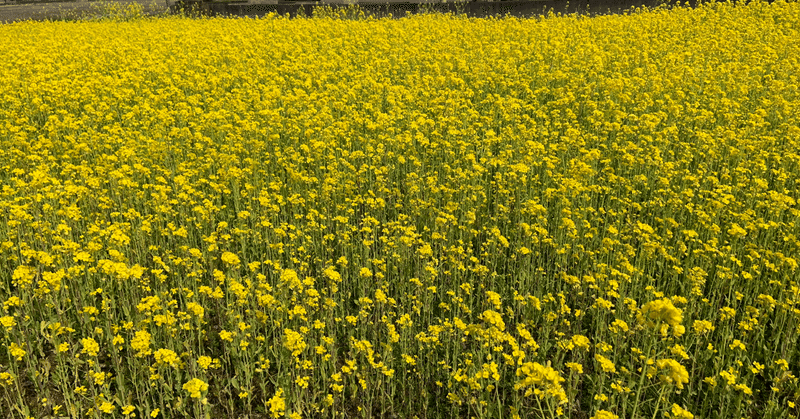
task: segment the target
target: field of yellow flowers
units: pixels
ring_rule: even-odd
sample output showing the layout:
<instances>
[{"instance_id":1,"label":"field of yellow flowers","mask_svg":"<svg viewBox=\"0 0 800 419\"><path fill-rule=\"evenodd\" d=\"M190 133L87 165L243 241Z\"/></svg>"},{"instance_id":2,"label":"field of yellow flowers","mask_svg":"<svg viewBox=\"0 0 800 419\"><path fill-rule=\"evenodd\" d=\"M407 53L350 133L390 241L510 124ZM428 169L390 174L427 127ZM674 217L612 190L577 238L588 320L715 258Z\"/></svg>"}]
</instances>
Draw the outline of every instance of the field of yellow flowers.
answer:
<instances>
[{"instance_id":1,"label":"field of yellow flowers","mask_svg":"<svg viewBox=\"0 0 800 419\"><path fill-rule=\"evenodd\" d=\"M443 418L791 418L800 415L800 205L800 2L711 3L698 8L659 9L614 16L474 19L451 15L420 15L394 19L344 19L333 14L306 18L214 19L167 18L7 24L0 27L0 412L2 418L323 418L332 417Z\"/></svg>"}]
</instances>

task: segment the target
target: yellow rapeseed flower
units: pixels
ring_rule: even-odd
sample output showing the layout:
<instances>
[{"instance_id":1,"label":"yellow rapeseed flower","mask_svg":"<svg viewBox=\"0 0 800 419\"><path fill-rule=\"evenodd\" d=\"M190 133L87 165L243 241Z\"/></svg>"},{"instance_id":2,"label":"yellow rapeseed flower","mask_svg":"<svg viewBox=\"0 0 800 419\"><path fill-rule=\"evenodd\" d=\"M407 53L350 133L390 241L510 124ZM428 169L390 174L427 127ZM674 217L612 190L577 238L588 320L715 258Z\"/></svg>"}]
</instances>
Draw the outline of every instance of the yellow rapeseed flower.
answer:
<instances>
[{"instance_id":1,"label":"yellow rapeseed flower","mask_svg":"<svg viewBox=\"0 0 800 419\"><path fill-rule=\"evenodd\" d=\"M599 410L589 419L619 419L619 416L616 415L609 411L603 410Z\"/></svg>"},{"instance_id":2,"label":"yellow rapeseed flower","mask_svg":"<svg viewBox=\"0 0 800 419\"><path fill-rule=\"evenodd\" d=\"M198 378L194 378L183 385L183 389L190 393L190 397L198 399L202 397L202 393L206 392L208 389L208 384Z\"/></svg>"},{"instance_id":3,"label":"yellow rapeseed flower","mask_svg":"<svg viewBox=\"0 0 800 419\"><path fill-rule=\"evenodd\" d=\"M651 323L663 322L674 327L680 325L683 319L682 315L682 311L674 306L671 300L667 298L663 298L663 299L651 301L643 305L641 309L641 315L643 319Z\"/></svg>"},{"instance_id":4,"label":"yellow rapeseed flower","mask_svg":"<svg viewBox=\"0 0 800 419\"><path fill-rule=\"evenodd\" d=\"M273 396L267 402L269 406L272 417L276 419L284 415L286 407L286 403L283 397L283 389L279 388Z\"/></svg>"}]
</instances>

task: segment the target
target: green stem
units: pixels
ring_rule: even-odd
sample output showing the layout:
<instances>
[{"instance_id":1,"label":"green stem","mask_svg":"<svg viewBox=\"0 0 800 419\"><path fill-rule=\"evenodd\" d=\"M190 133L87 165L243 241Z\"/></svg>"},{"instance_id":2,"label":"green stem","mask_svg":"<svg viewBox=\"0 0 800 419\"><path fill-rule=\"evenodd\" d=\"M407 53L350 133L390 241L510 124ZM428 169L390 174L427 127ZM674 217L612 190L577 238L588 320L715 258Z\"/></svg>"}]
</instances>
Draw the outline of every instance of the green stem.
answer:
<instances>
[{"instance_id":1,"label":"green stem","mask_svg":"<svg viewBox=\"0 0 800 419\"><path fill-rule=\"evenodd\" d=\"M639 404L641 395L643 388L644 380L647 374L647 368L648 366L647 361L649 358L649 354L655 341L651 340L650 344L645 354L645 362L642 367L642 371L639 383L636 394L636 398L633 412L632 413L631 418L635 418L639 408ZM661 324L656 324L656 331L660 325Z\"/></svg>"},{"instance_id":2,"label":"green stem","mask_svg":"<svg viewBox=\"0 0 800 419\"><path fill-rule=\"evenodd\" d=\"M659 397L656 403L652 419L655 419L658 413L661 400L663 397L664 391L666 387L662 387L661 391L659 391Z\"/></svg>"}]
</instances>

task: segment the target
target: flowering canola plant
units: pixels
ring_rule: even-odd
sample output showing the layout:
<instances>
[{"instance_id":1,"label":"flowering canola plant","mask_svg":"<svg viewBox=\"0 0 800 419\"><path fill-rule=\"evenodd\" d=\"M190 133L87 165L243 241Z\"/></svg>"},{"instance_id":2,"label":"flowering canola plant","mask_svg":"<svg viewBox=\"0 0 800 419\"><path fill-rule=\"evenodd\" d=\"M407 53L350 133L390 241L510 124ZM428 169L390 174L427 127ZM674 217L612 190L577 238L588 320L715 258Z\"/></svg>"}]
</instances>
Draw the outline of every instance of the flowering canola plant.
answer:
<instances>
[{"instance_id":1,"label":"flowering canola plant","mask_svg":"<svg viewBox=\"0 0 800 419\"><path fill-rule=\"evenodd\" d=\"M0 26L0 329L0 411L4 417L183 418L232 417L501 417L684 418L797 417L800 400L800 270L800 3L754 1L638 11L616 16L474 19L451 15L416 15L399 19L347 18L328 11L308 18L202 19L171 17L64 22L23 22Z\"/></svg>"}]
</instances>

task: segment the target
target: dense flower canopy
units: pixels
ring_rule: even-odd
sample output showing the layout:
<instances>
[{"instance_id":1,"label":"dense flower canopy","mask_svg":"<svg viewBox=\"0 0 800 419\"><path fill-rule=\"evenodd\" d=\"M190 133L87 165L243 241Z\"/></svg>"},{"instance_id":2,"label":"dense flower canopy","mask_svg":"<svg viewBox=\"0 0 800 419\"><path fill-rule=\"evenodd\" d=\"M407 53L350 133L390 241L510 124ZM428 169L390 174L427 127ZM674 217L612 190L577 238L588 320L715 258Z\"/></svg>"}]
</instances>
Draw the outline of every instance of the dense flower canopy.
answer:
<instances>
[{"instance_id":1,"label":"dense flower canopy","mask_svg":"<svg viewBox=\"0 0 800 419\"><path fill-rule=\"evenodd\" d=\"M798 415L800 207L800 3L755 1L742 6L715 2L696 8L657 9L616 16L473 19L449 15L421 15L395 19L300 18L218 19L163 18L80 22L24 22L0 26L0 385L0 410L12 417L358 417L496 417L691 418L788 417Z\"/></svg>"}]
</instances>

